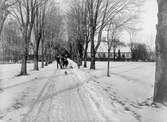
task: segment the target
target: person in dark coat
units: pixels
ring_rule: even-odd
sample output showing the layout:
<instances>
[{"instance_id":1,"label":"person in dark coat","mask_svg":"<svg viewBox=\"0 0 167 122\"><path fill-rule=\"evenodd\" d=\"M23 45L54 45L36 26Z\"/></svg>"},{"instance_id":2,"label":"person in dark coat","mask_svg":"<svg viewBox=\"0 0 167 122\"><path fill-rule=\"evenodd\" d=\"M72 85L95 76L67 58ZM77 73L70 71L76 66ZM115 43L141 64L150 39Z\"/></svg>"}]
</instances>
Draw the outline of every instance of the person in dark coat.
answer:
<instances>
[{"instance_id":1,"label":"person in dark coat","mask_svg":"<svg viewBox=\"0 0 167 122\"><path fill-rule=\"evenodd\" d=\"M59 69L59 64L61 69L60 60L60 56L58 55L56 59L57 63L57 69Z\"/></svg>"}]
</instances>

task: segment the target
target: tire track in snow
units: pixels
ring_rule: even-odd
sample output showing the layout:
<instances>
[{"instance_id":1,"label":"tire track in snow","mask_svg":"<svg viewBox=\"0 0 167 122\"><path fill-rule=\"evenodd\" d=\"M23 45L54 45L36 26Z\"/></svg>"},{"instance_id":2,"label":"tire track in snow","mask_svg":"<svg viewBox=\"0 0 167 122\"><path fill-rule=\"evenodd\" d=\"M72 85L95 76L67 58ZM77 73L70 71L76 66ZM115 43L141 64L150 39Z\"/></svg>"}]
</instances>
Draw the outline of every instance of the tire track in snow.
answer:
<instances>
[{"instance_id":1,"label":"tire track in snow","mask_svg":"<svg viewBox=\"0 0 167 122\"><path fill-rule=\"evenodd\" d=\"M117 122L120 120L116 117L115 117L114 113L106 108L105 107L103 104L105 103L103 103L101 98L96 98L96 96L95 98L96 94L92 87L90 87L90 84L86 84L80 87L78 87L79 91L78 89L78 93L82 100L82 97L84 102L85 98L89 101L88 103L90 104L91 108L95 109L91 111L95 113L94 117L95 115L96 117L92 120L91 118L90 121L93 122L91 121L96 122L100 121L105 122ZM77 76L77 73L76 75L75 73L76 77L75 81L78 82L78 81L81 82L85 82L85 81L84 79L84 81L80 81L82 80ZM91 78L87 78L86 81L88 80L89 80L90 82ZM91 93L92 91L93 89L93 94ZM87 111L89 110L84 110ZM92 117L91 115L90 117Z\"/></svg>"},{"instance_id":2,"label":"tire track in snow","mask_svg":"<svg viewBox=\"0 0 167 122\"><path fill-rule=\"evenodd\" d=\"M75 115L74 107L72 106L77 105L73 103L75 102L79 102L78 101L74 101L75 94L72 93L72 90L74 90L76 86L74 88L74 85L69 81L72 81L72 74L74 73L69 73L70 72L72 72L72 70L68 70L68 73L68 75L67 75L61 79L60 78L62 85L60 86L64 86L62 88L57 91L62 93L58 94L57 95L57 96L53 98L54 100L54 102L52 104L52 109L50 113L51 119L54 119L50 121L58 121L65 122L63 121L68 122L66 121L71 122L69 121L73 122L72 117L73 119L73 115ZM58 86L59 88L61 87L59 86Z\"/></svg>"},{"instance_id":3,"label":"tire track in snow","mask_svg":"<svg viewBox=\"0 0 167 122\"><path fill-rule=\"evenodd\" d=\"M53 79L43 87L44 91L43 90L41 94L39 94L38 98L30 108L26 115L22 120L22 122L51 122L55 121L68 122L76 122L80 121L89 122L102 122L106 121L110 122L105 115L104 111L101 110L96 101L93 97L91 93L88 92L84 85L86 82L80 80L76 73L77 72L72 69L68 69L68 74L63 76L59 77L59 79ZM59 70L59 73L64 73L65 70ZM56 72L55 74L52 75L56 75Z\"/></svg>"},{"instance_id":4,"label":"tire track in snow","mask_svg":"<svg viewBox=\"0 0 167 122\"><path fill-rule=\"evenodd\" d=\"M51 118L50 115L52 107L52 105L53 97L57 95L58 94L54 95L55 92L58 92L62 90L62 89L66 89L69 87L64 85L66 84L63 81L62 83L62 79L64 80L64 78L61 78L63 75L57 75L61 77L56 77L60 79L56 79L56 83L54 79L52 79L52 82L47 86L45 91L47 91L41 95L43 97L41 97L37 100L36 105L35 105L33 110L27 115L26 120L24 118L24 121L39 122L49 122ZM59 70L59 74L64 71L65 70ZM68 73L71 74L73 73Z\"/></svg>"},{"instance_id":5,"label":"tire track in snow","mask_svg":"<svg viewBox=\"0 0 167 122\"><path fill-rule=\"evenodd\" d=\"M85 102L82 97L80 92L79 88L77 88L77 92L82 104L84 108L85 114L86 112L87 120L88 121L90 121L89 113L87 108L85 104ZM76 77L75 77L73 75L73 80L76 85L77 85L77 83L76 78L79 80L77 75L75 74Z\"/></svg>"},{"instance_id":6,"label":"tire track in snow","mask_svg":"<svg viewBox=\"0 0 167 122\"><path fill-rule=\"evenodd\" d=\"M55 119L54 121L69 122L74 122L77 118L78 120L78 114L79 116L78 112L80 111L77 111L80 106L78 104L79 101L75 98L77 98L76 93L75 91L77 86L76 86L71 82L73 81L72 76L74 75L66 75L68 76L67 80L63 82L64 81L61 81L65 84L63 84L66 90L65 92L57 96L57 98L55 98L55 100L53 104L54 108L52 109L52 113L54 114L52 118L56 118ZM70 71L67 73L69 74L73 74L69 72L72 72L72 70L67 70ZM63 79L65 79L64 77ZM78 122L77 120L76 122Z\"/></svg>"},{"instance_id":7,"label":"tire track in snow","mask_svg":"<svg viewBox=\"0 0 167 122\"><path fill-rule=\"evenodd\" d=\"M42 103L43 103L41 109L41 111L37 114L39 114L34 121L35 122L49 122L51 117L50 116L50 112L52 104L53 99L54 95L53 97L52 94L54 94L55 91L58 91L64 87L62 83L61 85L60 78L59 76L59 79L56 79L57 82L54 81L52 85L51 83L50 87L53 87L51 88L53 89L49 88L48 92L43 96L43 97L51 95L49 98L45 100L46 99L41 99ZM57 87L55 86L59 86L59 88Z\"/></svg>"},{"instance_id":8,"label":"tire track in snow","mask_svg":"<svg viewBox=\"0 0 167 122\"><path fill-rule=\"evenodd\" d=\"M86 122L103 122L104 120L92 107L92 106L89 100L85 94L86 91L83 89L82 88L85 83L81 82L77 82L81 80L79 80L76 75L72 75L68 77L68 82L64 82L65 84L63 85L68 87L66 88L68 91L64 93L64 92L60 94L56 97L54 98L55 100L53 103L52 113L49 114L55 114L51 117L56 119L53 120L55 121L68 122L79 122L77 121Z\"/></svg>"},{"instance_id":9,"label":"tire track in snow","mask_svg":"<svg viewBox=\"0 0 167 122\"><path fill-rule=\"evenodd\" d=\"M41 117L40 116L44 114L47 115L47 118L45 118L49 120L48 114L49 116L48 112L49 114L48 110L49 112L52 101L52 96L51 98L45 101L42 101L41 105L42 104L39 109L38 115L34 118L33 122L35 122L39 120L37 119ZM44 95L48 95L53 93L53 91L55 84L54 86L55 82L51 82L54 84L50 84L48 87L48 92ZM56 81L54 79L51 80ZM43 110L45 111L42 111Z\"/></svg>"},{"instance_id":10,"label":"tire track in snow","mask_svg":"<svg viewBox=\"0 0 167 122\"><path fill-rule=\"evenodd\" d=\"M57 69L55 70L54 71L45 84L38 96L36 100L30 107L26 114L21 120L21 122L24 122L28 116L33 110L37 102L42 96L46 90L49 84L53 82L54 77L52 76L55 76L58 70Z\"/></svg>"},{"instance_id":11,"label":"tire track in snow","mask_svg":"<svg viewBox=\"0 0 167 122\"><path fill-rule=\"evenodd\" d=\"M68 94L68 90L67 90L68 89L70 85L69 82L70 76L73 73L69 73L71 71L67 70L69 71L68 73L69 75L66 75L60 79L59 80L60 83L58 84L57 85L56 91L58 92L64 89L66 89L64 92L63 92L59 94L57 94L57 96L53 98L53 102L51 103L52 105L50 106L52 106L50 110L50 114L49 121L47 122L52 121L50 122L56 121L60 121L60 119L62 120L66 120L66 118L68 115L69 114L65 114L69 112L67 108L67 110L64 109L66 108L66 104L69 105L69 100L71 99L67 99L71 97L66 97L70 95L64 96L64 95ZM63 115L64 113L64 118L60 115ZM66 70L62 70L64 74L64 72Z\"/></svg>"}]
</instances>

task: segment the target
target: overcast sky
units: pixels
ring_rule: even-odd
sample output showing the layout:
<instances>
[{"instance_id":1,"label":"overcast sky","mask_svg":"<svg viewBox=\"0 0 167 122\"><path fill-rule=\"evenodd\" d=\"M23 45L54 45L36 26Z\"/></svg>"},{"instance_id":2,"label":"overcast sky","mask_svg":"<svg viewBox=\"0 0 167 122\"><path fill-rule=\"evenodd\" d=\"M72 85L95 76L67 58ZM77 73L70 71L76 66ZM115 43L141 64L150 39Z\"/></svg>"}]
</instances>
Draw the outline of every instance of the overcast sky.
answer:
<instances>
[{"instance_id":1,"label":"overcast sky","mask_svg":"<svg viewBox=\"0 0 167 122\"><path fill-rule=\"evenodd\" d=\"M157 15L158 9L156 0L148 0L145 5L144 8L145 6L146 10L144 14L143 12L143 16L144 22L143 21L144 32L147 34L152 34L156 35L156 27L155 27L157 23Z\"/></svg>"}]
</instances>

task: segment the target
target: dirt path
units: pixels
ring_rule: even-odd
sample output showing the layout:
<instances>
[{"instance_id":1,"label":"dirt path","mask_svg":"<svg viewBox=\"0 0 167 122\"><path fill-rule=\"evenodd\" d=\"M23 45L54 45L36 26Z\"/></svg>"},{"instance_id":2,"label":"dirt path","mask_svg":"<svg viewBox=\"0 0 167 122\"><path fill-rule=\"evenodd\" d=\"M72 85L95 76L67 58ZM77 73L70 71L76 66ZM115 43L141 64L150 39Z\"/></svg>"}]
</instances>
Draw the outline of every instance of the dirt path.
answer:
<instances>
[{"instance_id":1,"label":"dirt path","mask_svg":"<svg viewBox=\"0 0 167 122\"><path fill-rule=\"evenodd\" d=\"M43 88L36 101L30 107L26 115L22 118L21 122L60 122L58 121L65 122L111 122L110 117L107 116L101 109L99 105L96 101L94 101L93 97L86 89L84 84L87 82L81 82L77 75L76 76L76 71L72 69L67 69L66 71L68 72L66 76L65 74L65 70L55 70L51 77L50 77L48 81ZM112 121L113 122L113 118Z\"/></svg>"}]
</instances>

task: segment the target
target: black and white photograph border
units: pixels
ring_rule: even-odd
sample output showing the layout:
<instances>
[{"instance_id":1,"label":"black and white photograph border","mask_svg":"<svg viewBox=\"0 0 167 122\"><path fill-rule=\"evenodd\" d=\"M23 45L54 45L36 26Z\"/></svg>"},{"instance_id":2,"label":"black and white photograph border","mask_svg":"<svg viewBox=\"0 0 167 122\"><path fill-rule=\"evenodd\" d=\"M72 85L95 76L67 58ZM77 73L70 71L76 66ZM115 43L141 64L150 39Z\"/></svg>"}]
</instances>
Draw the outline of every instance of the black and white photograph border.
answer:
<instances>
[{"instance_id":1,"label":"black and white photograph border","mask_svg":"<svg viewBox=\"0 0 167 122\"><path fill-rule=\"evenodd\" d=\"M0 122L166 122L167 120L167 32L167 1L165 0L0 0Z\"/></svg>"}]
</instances>

